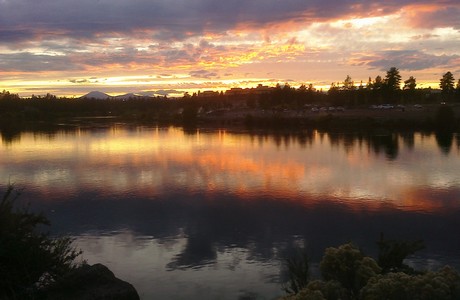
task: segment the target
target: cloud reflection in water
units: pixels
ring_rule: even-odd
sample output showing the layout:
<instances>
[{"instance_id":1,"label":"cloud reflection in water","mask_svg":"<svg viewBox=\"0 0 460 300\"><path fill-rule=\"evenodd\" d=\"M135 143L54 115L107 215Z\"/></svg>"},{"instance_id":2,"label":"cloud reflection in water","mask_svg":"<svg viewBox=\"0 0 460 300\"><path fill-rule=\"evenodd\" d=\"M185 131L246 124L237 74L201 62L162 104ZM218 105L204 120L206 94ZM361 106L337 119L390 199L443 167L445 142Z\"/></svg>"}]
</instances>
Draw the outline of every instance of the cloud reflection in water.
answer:
<instances>
[{"instance_id":1,"label":"cloud reflection in water","mask_svg":"<svg viewBox=\"0 0 460 300\"><path fill-rule=\"evenodd\" d=\"M57 132L51 134L23 133L11 143L4 143L0 150L1 176L24 188L23 198L49 214L56 233L70 233L78 237L78 242L88 260L105 262L122 278L133 282L144 294L167 295L176 290L191 296L201 290L217 297L232 291L242 295L254 292L269 296L279 294L280 260L297 245L304 244L315 262L320 261L324 248L352 240L369 253L376 253L375 241L381 231L396 238L425 239L427 246L424 256L451 263L459 262L460 242L452 233L459 227L460 197L459 151L441 152L434 135L412 134L396 134L385 137L350 134L330 134L313 131L297 135L239 134L222 131L187 134L178 129L137 128L133 129L115 127L108 130Z\"/></svg>"}]
</instances>

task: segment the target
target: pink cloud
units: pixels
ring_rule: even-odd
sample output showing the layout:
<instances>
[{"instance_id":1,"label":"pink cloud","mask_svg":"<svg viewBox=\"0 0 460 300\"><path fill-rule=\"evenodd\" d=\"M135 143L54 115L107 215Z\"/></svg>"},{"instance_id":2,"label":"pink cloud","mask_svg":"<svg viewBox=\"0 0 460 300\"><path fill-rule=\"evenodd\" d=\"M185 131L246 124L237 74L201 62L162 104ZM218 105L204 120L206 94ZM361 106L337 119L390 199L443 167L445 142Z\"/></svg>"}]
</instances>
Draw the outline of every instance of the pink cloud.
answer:
<instances>
[{"instance_id":1,"label":"pink cloud","mask_svg":"<svg viewBox=\"0 0 460 300\"><path fill-rule=\"evenodd\" d=\"M444 3L446 4L435 2L437 3L422 5L413 5L407 6L404 10L403 15L412 27L429 29L436 28L452 28L460 30L460 2L450 3Z\"/></svg>"}]
</instances>

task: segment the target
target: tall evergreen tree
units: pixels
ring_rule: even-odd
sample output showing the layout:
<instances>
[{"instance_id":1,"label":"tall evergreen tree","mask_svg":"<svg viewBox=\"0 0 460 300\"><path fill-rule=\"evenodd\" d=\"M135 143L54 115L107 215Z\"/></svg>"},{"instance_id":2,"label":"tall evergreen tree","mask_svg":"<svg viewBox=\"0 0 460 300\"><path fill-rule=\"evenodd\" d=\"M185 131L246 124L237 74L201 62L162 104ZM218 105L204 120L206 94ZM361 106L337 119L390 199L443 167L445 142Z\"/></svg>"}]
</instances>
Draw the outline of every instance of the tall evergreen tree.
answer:
<instances>
[{"instance_id":1,"label":"tall evergreen tree","mask_svg":"<svg viewBox=\"0 0 460 300\"><path fill-rule=\"evenodd\" d=\"M384 82L383 81L382 77L379 74L375 79L373 85L373 89L376 90L381 90Z\"/></svg>"},{"instance_id":2,"label":"tall evergreen tree","mask_svg":"<svg viewBox=\"0 0 460 300\"><path fill-rule=\"evenodd\" d=\"M409 79L408 79L404 81L403 94L403 99L406 101L412 101L415 99L416 95L416 85L417 87L416 79L412 76L410 76Z\"/></svg>"},{"instance_id":3,"label":"tall evergreen tree","mask_svg":"<svg viewBox=\"0 0 460 300\"><path fill-rule=\"evenodd\" d=\"M400 90L401 76L398 69L395 67L391 67L387 72L385 79L385 84L387 88L391 91L396 91Z\"/></svg>"},{"instance_id":4,"label":"tall evergreen tree","mask_svg":"<svg viewBox=\"0 0 460 300\"><path fill-rule=\"evenodd\" d=\"M416 87L416 79L412 76L410 76L410 78L404 81L404 85L403 89L405 90L414 91Z\"/></svg>"},{"instance_id":5,"label":"tall evergreen tree","mask_svg":"<svg viewBox=\"0 0 460 300\"><path fill-rule=\"evenodd\" d=\"M353 90L355 89L354 82L350 76L348 74L347 76L343 83L343 90L348 90L346 91Z\"/></svg>"},{"instance_id":6,"label":"tall evergreen tree","mask_svg":"<svg viewBox=\"0 0 460 300\"><path fill-rule=\"evenodd\" d=\"M454 89L454 84L455 80L453 75L449 70L448 72L444 74L442 78L440 80L440 87L442 91L443 94L450 94Z\"/></svg>"}]
</instances>

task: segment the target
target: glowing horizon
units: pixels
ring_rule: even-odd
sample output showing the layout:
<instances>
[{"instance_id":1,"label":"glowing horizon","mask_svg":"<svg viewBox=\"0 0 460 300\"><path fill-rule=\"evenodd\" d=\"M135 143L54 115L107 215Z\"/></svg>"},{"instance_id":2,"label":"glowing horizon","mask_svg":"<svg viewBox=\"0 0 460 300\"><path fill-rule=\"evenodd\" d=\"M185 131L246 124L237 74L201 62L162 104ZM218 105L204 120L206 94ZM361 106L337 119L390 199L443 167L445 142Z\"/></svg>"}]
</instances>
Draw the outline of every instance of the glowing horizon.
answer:
<instances>
[{"instance_id":1,"label":"glowing horizon","mask_svg":"<svg viewBox=\"0 0 460 300\"><path fill-rule=\"evenodd\" d=\"M298 88L302 85L313 84L316 91L326 91L330 89L331 84L308 82L286 82L257 79L250 80L234 79L213 82L200 80L190 83L177 81L173 83L169 82L152 82L150 85L146 82L141 83L137 80L131 81L118 77L114 78L107 78L107 83L101 84L85 85L82 89L74 90L68 90L68 87L63 83L58 81L52 82L30 81L25 85L14 83L10 84L11 89L4 89L11 93L18 94L22 97L38 96L42 96L48 93L61 97L75 98L83 96L93 91L103 92L112 97L118 96L128 93L150 93L161 96L163 91L167 92L169 97L180 97L187 93L191 94L206 91L213 91L224 92L233 88L255 88L259 85L274 87L278 84L289 84L291 87ZM417 88L429 88L438 89L439 82L417 82ZM195 87L175 88L170 86L174 84L185 86L192 85L199 85L199 87ZM41 92L31 92L26 88L30 86L36 91L41 86ZM357 88L362 83L364 87L368 81L363 81L355 82ZM136 89L138 87L149 87L151 88ZM336 84L342 82L330 82ZM158 89L153 89L156 85Z\"/></svg>"},{"instance_id":2,"label":"glowing horizon","mask_svg":"<svg viewBox=\"0 0 460 300\"><path fill-rule=\"evenodd\" d=\"M424 1L409 1L402 4L396 1L375 2L363 4L358 1L340 2L335 0L310 3L298 0L282 4L276 1L247 3L241 0L216 6L210 0L138 1L134 4L125 0L82 1L77 4L69 1L58 2L47 0L31 5L26 0L0 1L0 72L1 88L24 97L49 93L59 96L76 97L95 90L114 95L132 92L160 91L168 95L207 90L225 90L234 87L254 87L260 84L273 86L277 83L288 83L294 87L311 83L318 89L327 89L331 83L343 82L349 74L357 85L379 75L383 77L389 68L399 68L403 81L412 76L416 78L418 87L439 88L439 78L448 71L452 72L457 81L460 76L460 2L451 0L435 3Z\"/></svg>"}]
</instances>

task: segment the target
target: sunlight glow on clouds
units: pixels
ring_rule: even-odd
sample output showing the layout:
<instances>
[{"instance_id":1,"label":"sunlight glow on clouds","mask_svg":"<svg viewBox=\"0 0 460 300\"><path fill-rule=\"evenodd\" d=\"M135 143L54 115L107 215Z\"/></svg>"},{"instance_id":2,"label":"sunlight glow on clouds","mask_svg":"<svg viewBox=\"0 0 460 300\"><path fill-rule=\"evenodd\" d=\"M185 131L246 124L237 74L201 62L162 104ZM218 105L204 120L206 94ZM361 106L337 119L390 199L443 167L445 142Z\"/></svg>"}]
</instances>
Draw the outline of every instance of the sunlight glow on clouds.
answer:
<instances>
[{"instance_id":1,"label":"sunlight glow on clouds","mask_svg":"<svg viewBox=\"0 0 460 300\"><path fill-rule=\"evenodd\" d=\"M294 84L309 83L321 85L342 81L349 74L356 82L383 74L392 66L399 68L404 79L414 75L419 83L436 82L447 71L453 72L457 79L460 75L460 2L451 0L433 3L428 1L385 1L364 2L356 0L336 1L317 1L233 0L220 3L209 0L141 0L57 1L5 0L0 2L0 68L1 88L23 95L53 93L60 95L81 95L95 88L110 93L137 92L164 88L184 91L193 84L195 90L231 87L241 81L268 84L290 81Z\"/></svg>"}]
</instances>

